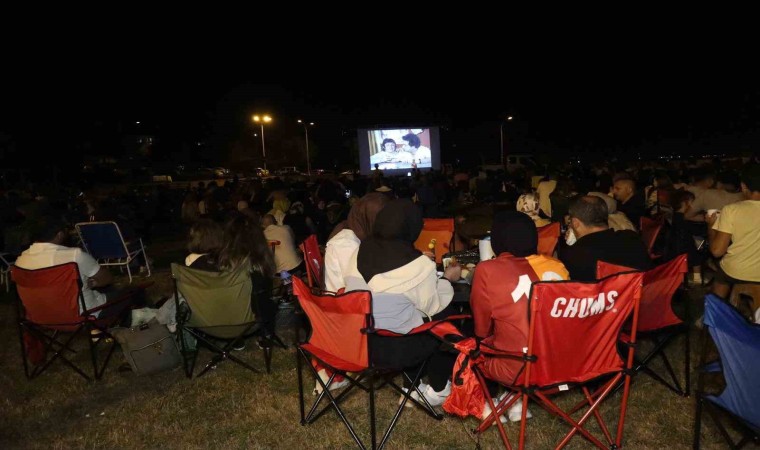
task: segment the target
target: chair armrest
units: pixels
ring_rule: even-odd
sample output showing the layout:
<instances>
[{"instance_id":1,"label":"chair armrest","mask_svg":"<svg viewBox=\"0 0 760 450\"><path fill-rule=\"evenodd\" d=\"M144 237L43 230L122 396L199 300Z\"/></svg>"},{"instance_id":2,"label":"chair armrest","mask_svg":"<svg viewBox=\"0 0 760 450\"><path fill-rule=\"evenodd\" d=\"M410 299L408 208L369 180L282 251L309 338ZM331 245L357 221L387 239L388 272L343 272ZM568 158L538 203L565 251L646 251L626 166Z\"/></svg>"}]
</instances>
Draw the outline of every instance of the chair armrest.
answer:
<instances>
[{"instance_id":1,"label":"chair armrest","mask_svg":"<svg viewBox=\"0 0 760 450\"><path fill-rule=\"evenodd\" d=\"M148 282L145 282L135 286L137 288L127 292L122 295L104 304L87 310L81 314L85 316L92 315L92 313L97 312L114 305L125 301L129 299L135 295L139 290L143 290L153 285L154 284L153 280Z\"/></svg>"}]
</instances>

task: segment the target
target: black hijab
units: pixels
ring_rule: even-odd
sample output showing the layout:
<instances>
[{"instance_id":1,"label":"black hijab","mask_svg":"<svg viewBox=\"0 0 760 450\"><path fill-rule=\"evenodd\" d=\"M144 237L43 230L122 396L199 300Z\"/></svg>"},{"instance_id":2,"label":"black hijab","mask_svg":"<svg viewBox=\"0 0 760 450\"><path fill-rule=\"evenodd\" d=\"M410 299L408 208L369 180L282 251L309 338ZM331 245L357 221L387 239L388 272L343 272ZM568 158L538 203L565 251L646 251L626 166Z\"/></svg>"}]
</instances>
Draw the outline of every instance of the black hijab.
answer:
<instances>
[{"instance_id":1,"label":"black hijab","mask_svg":"<svg viewBox=\"0 0 760 450\"><path fill-rule=\"evenodd\" d=\"M391 271L405 265L419 257L421 253L414 248L414 243L422 230L423 222L421 210L408 199L399 199L391 201L378 213L374 224L372 237L362 241L360 245L357 260L358 269L365 281L369 282L375 275Z\"/></svg>"},{"instance_id":2,"label":"black hijab","mask_svg":"<svg viewBox=\"0 0 760 450\"><path fill-rule=\"evenodd\" d=\"M516 211L499 211L494 216L491 233L491 245L493 250L496 255L507 252L517 257L526 257L532 255L537 254L538 236L535 224L531 218L526 214Z\"/></svg>"}]
</instances>

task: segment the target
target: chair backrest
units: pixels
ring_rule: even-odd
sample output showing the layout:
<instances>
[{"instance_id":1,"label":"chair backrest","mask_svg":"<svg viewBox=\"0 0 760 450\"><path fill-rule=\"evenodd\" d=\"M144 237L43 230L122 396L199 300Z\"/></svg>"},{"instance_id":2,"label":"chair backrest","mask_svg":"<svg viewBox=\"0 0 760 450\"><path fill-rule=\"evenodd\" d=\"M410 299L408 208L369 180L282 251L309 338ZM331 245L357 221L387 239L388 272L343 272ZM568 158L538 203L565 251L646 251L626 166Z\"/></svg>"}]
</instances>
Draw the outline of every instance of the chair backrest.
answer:
<instances>
[{"instance_id":1,"label":"chair backrest","mask_svg":"<svg viewBox=\"0 0 760 450\"><path fill-rule=\"evenodd\" d=\"M684 275L688 272L687 255L683 254L670 261L660 265L644 273L638 324L638 332L657 330L669 326L680 324L682 320L674 314L672 307L672 300L675 293L684 280ZM599 261L597 265L597 278L601 278L618 273L635 270L626 267Z\"/></svg>"},{"instance_id":2,"label":"chair backrest","mask_svg":"<svg viewBox=\"0 0 760 450\"><path fill-rule=\"evenodd\" d=\"M77 223L75 227L81 239L86 251L96 259L104 259L127 258L129 253L120 230L117 223L110 221L105 222L87 222Z\"/></svg>"},{"instance_id":3,"label":"chair backrest","mask_svg":"<svg viewBox=\"0 0 760 450\"><path fill-rule=\"evenodd\" d=\"M546 225L537 229L538 233L538 253L542 255L552 257L558 242L560 234L560 222L555 222L548 225Z\"/></svg>"},{"instance_id":4,"label":"chair backrest","mask_svg":"<svg viewBox=\"0 0 760 450\"><path fill-rule=\"evenodd\" d=\"M426 252L430 251L428 246L433 238L436 240L434 251L437 265L441 263L443 255L450 251L450 243L454 235L455 225L453 218L437 219L425 218L423 221L423 229L419 236L415 242L415 248L422 252Z\"/></svg>"},{"instance_id":5,"label":"chair backrest","mask_svg":"<svg viewBox=\"0 0 760 450\"><path fill-rule=\"evenodd\" d=\"M612 276L594 283L560 281L534 283L531 290L528 354L537 356L537 361L527 368L525 384L536 386L547 386L567 382L581 383L604 374L621 371L625 366L617 350L618 336L625 321L634 312L634 319L631 333L634 339L636 331L636 315L641 294L643 273L630 272Z\"/></svg>"},{"instance_id":6,"label":"chair backrest","mask_svg":"<svg viewBox=\"0 0 760 450\"><path fill-rule=\"evenodd\" d=\"M316 235L309 235L300 246L300 248L303 253L310 287L317 287L324 290L324 260L319 248Z\"/></svg>"},{"instance_id":7,"label":"chair backrest","mask_svg":"<svg viewBox=\"0 0 760 450\"><path fill-rule=\"evenodd\" d=\"M642 239L647 247L648 250L651 254L658 235L663 225L663 219L660 217L654 219L644 216L640 218L640 231Z\"/></svg>"},{"instance_id":8,"label":"chair backrest","mask_svg":"<svg viewBox=\"0 0 760 450\"><path fill-rule=\"evenodd\" d=\"M171 267L173 277L178 291L186 301L191 311L191 315L187 325L219 338L231 338L236 337L255 320L251 305L252 284L249 267L243 266L234 271L224 272L214 272L199 270L173 263Z\"/></svg>"},{"instance_id":9,"label":"chair backrest","mask_svg":"<svg viewBox=\"0 0 760 450\"><path fill-rule=\"evenodd\" d=\"M725 381L725 388L718 396L707 397L760 431L760 389L757 389L757 381L760 377L760 325L750 323L734 308L713 294L708 294L705 299L705 307L704 324L708 329L718 351Z\"/></svg>"},{"instance_id":10,"label":"chair backrest","mask_svg":"<svg viewBox=\"0 0 760 450\"><path fill-rule=\"evenodd\" d=\"M83 319L79 311L85 309L83 297L81 293L81 279L76 262L72 262L47 268L32 270L23 269L16 266L11 267L11 276L16 285L19 298L24 308L24 315L27 320L34 323L63 331L74 329Z\"/></svg>"},{"instance_id":11,"label":"chair backrest","mask_svg":"<svg viewBox=\"0 0 760 450\"><path fill-rule=\"evenodd\" d=\"M308 343L321 351L321 357L328 358L325 362L340 369L341 362L346 362L365 369L369 364L367 335L361 331L371 326L372 302L372 294L368 291L351 291L340 295L316 294L298 278L294 276L293 283L294 293L297 297L301 307L307 315L312 327L312 333Z\"/></svg>"}]
</instances>

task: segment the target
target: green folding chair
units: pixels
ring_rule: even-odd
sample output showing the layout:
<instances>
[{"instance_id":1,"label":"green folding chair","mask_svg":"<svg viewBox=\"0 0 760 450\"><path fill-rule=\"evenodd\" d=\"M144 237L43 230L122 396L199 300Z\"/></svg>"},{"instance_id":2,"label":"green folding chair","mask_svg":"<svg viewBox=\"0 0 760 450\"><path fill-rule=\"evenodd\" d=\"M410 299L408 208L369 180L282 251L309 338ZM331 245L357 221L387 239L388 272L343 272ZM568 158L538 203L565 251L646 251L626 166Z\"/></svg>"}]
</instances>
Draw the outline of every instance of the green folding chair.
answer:
<instances>
[{"instance_id":1,"label":"green folding chair","mask_svg":"<svg viewBox=\"0 0 760 450\"><path fill-rule=\"evenodd\" d=\"M171 267L175 290L175 300L177 308L177 326L184 363L185 374L192 379L199 347L202 346L213 352L214 356L197 376L202 376L209 370L216 367L222 360L228 359L256 373L261 373L260 370L240 359L232 350L238 343L242 343L246 338L259 334L262 330L261 324L256 320L251 305L252 283L248 266L229 272L213 272L194 269L173 263ZM272 348L266 346L263 350L267 374L270 372ZM189 336L196 338L197 346L190 349Z\"/></svg>"}]
</instances>

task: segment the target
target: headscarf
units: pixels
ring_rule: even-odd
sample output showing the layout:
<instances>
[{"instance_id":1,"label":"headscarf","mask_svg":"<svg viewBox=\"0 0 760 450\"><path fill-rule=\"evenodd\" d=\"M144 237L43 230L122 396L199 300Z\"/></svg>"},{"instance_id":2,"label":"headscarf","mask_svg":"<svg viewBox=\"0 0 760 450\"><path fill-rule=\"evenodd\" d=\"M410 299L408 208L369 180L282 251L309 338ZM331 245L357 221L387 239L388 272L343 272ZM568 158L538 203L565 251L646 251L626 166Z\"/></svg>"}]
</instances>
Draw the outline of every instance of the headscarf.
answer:
<instances>
[{"instance_id":1,"label":"headscarf","mask_svg":"<svg viewBox=\"0 0 760 450\"><path fill-rule=\"evenodd\" d=\"M517 201L516 206L516 210L523 213L528 215L532 220L536 221L540 219L539 212L539 204L537 200L535 195L531 193L527 193L520 196Z\"/></svg>"},{"instance_id":2,"label":"headscarf","mask_svg":"<svg viewBox=\"0 0 760 450\"><path fill-rule=\"evenodd\" d=\"M328 241L344 229L348 229L352 231L360 241L362 241L372 236L372 232L377 215L390 200L388 196L378 193L372 192L355 201L348 214L347 220L345 220L336 225L328 237Z\"/></svg>"},{"instance_id":3,"label":"headscarf","mask_svg":"<svg viewBox=\"0 0 760 450\"><path fill-rule=\"evenodd\" d=\"M289 211L290 207L290 201L286 198L282 199L278 199L273 201L273 210L278 211L282 211L280 212L286 213Z\"/></svg>"},{"instance_id":4,"label":"headscarf","mask_svg":"<svg viewBox=\"0 0 760 450\"><path fill-rule=\"evenodd\" d=\"M517 211L499 211L494 216L493 223L491 229L491 245L493 250L496 255L507 252L517 257L526 257L532 255L537 254L538 236L535 224L527 215Z\"/></svg>"},{"instance_id":5,"label":"headscarf","mask_svg":"<svg viewBox=\"0 0 760 450\"><path fill-rule=\"evenodd\" d=\"M375 275L391 271L405 265L421 256L420 252L414 248L414 243L421 231L423 226L422 212L409 199L397 199L389 202L377 215L371 236L360 244L357 263L358 269L365 281L369 282Z\"/></svg>"},{"instance_id":6,"label":"headscarf","mask_svg":"<svg viewBox=\"0 0 760 450\"><path fill-rule=\"evenodd\" d=\"M378 214L387 204L389 200L387 196L379 193L369 193L357 201L352 207L348 215L346 223L347 228L353 231L359 240L363 241L372 236L373 232L373 228Z\"/></svg>"}]
</instances>

